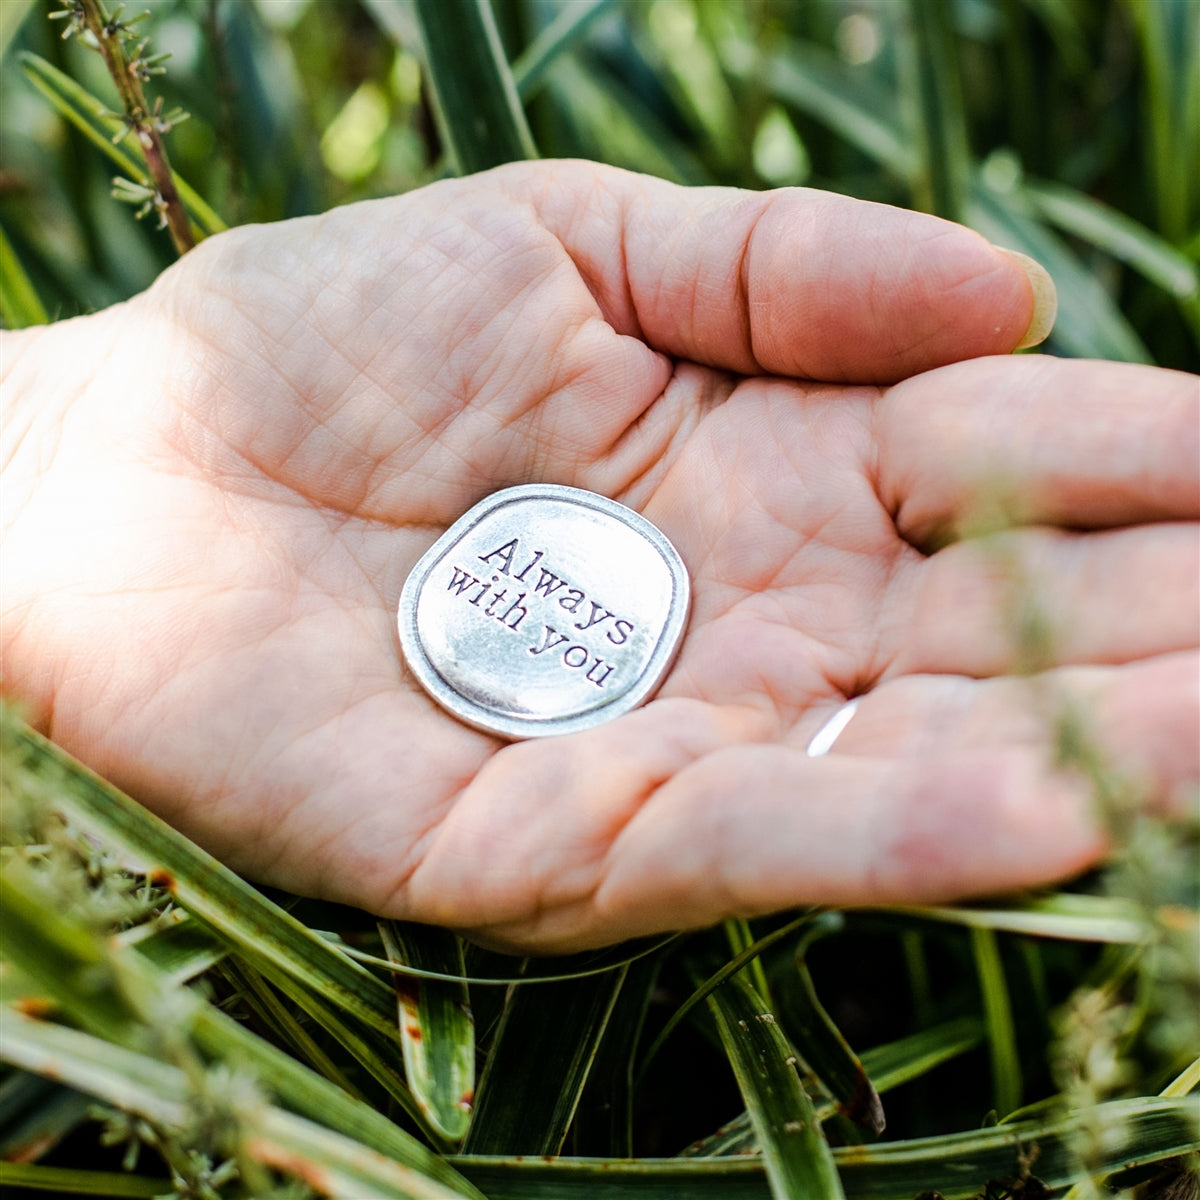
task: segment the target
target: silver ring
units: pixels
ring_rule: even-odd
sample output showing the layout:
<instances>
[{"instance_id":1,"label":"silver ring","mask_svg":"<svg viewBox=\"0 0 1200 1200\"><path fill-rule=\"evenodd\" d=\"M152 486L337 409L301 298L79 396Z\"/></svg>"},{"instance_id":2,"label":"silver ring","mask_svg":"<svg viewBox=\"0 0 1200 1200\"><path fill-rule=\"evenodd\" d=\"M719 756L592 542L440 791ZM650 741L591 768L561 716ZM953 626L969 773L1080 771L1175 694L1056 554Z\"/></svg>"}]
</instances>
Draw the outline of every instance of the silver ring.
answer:
<instances>
[{"instance_id":1,"label":"silver ring","mask_svg":"<svg viewBox=\"0 0 1200 1200\"><path fill-rule=\"evenodd\" d=\"M807 757L819 757L829 753L837 739L847 726L857 710L861 698L855 698L842 705L834 713L820 728L807 745L806 752Z\"/></svg>"}]
</instances>

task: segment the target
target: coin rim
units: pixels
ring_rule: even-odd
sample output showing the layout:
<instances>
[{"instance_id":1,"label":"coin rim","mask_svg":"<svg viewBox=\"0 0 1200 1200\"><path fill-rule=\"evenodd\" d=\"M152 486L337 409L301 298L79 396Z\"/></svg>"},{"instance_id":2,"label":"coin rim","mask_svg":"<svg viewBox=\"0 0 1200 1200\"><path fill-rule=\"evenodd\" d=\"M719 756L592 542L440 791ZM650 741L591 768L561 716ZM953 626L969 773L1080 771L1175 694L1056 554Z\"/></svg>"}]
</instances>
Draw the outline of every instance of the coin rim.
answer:
<instances>
[{"instance_id":1,"label":"coin rim","mask_svg":"<svg viewBox=\"0 0 1200 1200\"><path fill-rule=\"evenodd\" d=\"M540 483L515 486L492 493L457 519L427 550L412 569L402 589L397 612L399 639L405 662L422 686L442 707L470 726L514 741L560 735L593 727L634 709L646 701L660 685L676 657L689 614L691 595L690 578L679 554L661 530L637 512L603 495L565 485ZM599 511L635 529L655 547L665 561L672 581L672 594L664 627L638 683L611 701L572 717L516 717L500 714L463 696L442 677L426 652L417 630L416 613L421 592L432 570L449 546L465 537L475 525L502 506L532 499L556 499Z\"/></svg>"}]
</instances>

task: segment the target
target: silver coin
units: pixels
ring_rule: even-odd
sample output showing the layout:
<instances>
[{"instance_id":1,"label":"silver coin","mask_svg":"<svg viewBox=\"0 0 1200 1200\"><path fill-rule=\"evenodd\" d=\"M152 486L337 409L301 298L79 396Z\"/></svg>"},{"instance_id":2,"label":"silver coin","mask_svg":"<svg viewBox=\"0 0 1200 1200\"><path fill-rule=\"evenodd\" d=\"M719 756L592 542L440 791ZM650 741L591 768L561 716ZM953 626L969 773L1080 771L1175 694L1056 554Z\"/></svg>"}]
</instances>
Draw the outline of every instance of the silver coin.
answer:
<instances>
[{"instance_id":1,"label":"silver coin","mask_svg":"<svg viewBox=\"0 0 1200 1200\"><path fill-rule=\"evenodd\" d=\"M434 699L463 722L513 740L567 733L595 726L637 707L651 696L671 665L687 620L691 589L682 560L665 536L641 515L605 497L562 485L536 484L501 490L476 505L443 534L419 561L403 587L398 616L401 647L411 671Z\"/></svg>"}]
</instances>

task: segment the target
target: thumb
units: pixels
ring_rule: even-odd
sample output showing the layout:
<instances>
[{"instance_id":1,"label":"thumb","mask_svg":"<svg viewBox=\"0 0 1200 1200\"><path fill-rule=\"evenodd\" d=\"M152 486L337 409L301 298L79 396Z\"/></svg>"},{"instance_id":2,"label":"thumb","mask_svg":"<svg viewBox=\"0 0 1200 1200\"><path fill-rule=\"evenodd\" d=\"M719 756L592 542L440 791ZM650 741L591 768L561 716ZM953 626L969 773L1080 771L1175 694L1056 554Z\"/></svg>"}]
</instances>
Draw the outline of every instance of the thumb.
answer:
<instances>
[{"instance_id":1,"label":"thumb","mask_svg":"<svg viewBox=\"0 0 1200 1200\"><path fill-rule=\"evenodd\" d=\"M723 369L843 382L890 382L961 359L1008 352L1044 339L1054 319L1054 289L1047 273L1031 259L995 248L978 234L937 217L805 188L758 193L721 188L688 188L598 165L573 162L504 168L505 184L531 199L542 221L562 241L616 331L637 336L659 351Z\"/></svg>"}]
</instances>

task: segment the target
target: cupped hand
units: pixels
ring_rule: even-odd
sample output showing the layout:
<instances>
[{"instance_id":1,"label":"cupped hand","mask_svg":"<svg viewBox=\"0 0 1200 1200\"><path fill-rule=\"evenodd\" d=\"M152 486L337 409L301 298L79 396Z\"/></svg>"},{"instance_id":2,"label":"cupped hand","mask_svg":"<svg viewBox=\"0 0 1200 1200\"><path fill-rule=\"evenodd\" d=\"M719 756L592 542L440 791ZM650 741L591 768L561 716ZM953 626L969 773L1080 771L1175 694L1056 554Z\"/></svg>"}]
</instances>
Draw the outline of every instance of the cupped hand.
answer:
<instances>
[{"instance_id":1,"label":"cupped hand","mask_svg":"<svg viewBox=\"0 0 1200 1200\"><path fill-rule=\"evenodd\" d=\"M1003 356L1021 341L1034 313L1022 268L970 233L931 218L810 192L692 191L586 164L533 164L208 241L128 305L6 342L4 681L55 739L250 877L404 918L446 924L511 949L565 950L802 903L928 902L1047 882L1077 871L1106 853L1087 780L1055 763L1062 714L1082 714L1111 769L1149 802L1177 800L1197 778L1200 462L1196 377L1145 368ZM693 611L681 653L656 700L586 733L508 745L455 722L428 699L401 663L394 611L407 573L444 528L490 491L533 480L587 487L641 511L674 541L693 579ZM849 696L862 703L827 757L806 756L808 741Z\"/></svg>"}]
</instances>

